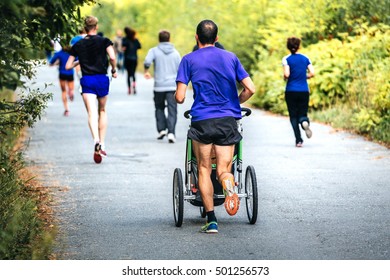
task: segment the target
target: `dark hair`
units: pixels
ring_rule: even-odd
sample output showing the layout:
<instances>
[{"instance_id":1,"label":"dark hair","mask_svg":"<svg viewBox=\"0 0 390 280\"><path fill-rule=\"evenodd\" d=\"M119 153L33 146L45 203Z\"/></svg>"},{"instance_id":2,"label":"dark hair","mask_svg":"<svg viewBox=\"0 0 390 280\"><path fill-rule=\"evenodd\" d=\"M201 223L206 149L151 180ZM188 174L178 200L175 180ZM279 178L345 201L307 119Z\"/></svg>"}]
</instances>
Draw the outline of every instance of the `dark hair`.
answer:
<instances>
[{"instance_id":1,"label":"dark hair","mask_svg":"<svg viewBox=\"0 0 390 280\"><path fill-rule=\"evenodd\" d=\"M287 40L287 48L289 49L291 53L295 54L298 50L300 46L301 40L299 38L293 37L289 37Z\"/></svg>"},{"instance_id":2,"label":"dark hair","mask_svg":"<svg viewBox=\"0 0 390 280\"><path fill-rule=\"evenodd\" d=\"M167 30L163 30L159 32L159 42L169 42L170 38L170 34Z\"/></svg>"},{"instance_id":3,"label":"dark hair","mask_svg":"<svg viewBox=\"0 0 390 280\"><path fill-rule=\"evenodd\" d=\"M69 53L71 49L71 46L69 45L64 45L66 46L62 46L62 50L65 52Z\"/></svg>"},{"instance_id":4,"label":"dark hair","mask_svg":"<svg viewBox=\"0 0 390 280\"><path fill-rule=\"evenodd\" d=\"M215 43L218 32L218 28L216 24L213 21L209 20L203 20L198 24L197 28L196 33L200 42L203 44L213 44Z\"/></svg>"},{"instance_id":5,"label":"dark hair","mask_svg":"<svg viewBox=\"0 0 390 280\"><path fill-rule=\"evenodd\" d=\"M128 27L125 27L124 30L125 33L127 38L132 41L135 39L136 32L134 32L136 31Z\"/></svg>"},{"instance_id":6,"label":"dark hair","mask_svg":"<svg viewBox=\"0 0 390 280\"><path fill-rule=\"evenodd\" d=\"M81 27L81 26L78 28L79 34L85 34L86 32L85 27Z\"/></svg>"}]
</instances>

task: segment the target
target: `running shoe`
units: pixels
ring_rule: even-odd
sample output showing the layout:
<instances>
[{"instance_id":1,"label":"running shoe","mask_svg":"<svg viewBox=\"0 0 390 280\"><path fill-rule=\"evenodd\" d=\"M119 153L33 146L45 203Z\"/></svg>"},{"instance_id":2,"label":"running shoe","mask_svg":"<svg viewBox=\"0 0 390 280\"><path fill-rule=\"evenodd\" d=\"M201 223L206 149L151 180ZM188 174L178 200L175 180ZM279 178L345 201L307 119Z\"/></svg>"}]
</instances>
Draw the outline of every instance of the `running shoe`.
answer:
<instances>
[{"instance_id":1,"label":"running shoe","mask_svg":"<svg viewBox=\"0 0 390 280\"><path fill-rule=\"evenodd\" d=\"M303 121L305 122L302 122L302 126L306 134L307 138L311 138L312 134L312 131L311 131L309 123L307 121Z\"/></svg>"},{"instance_id":2,"label":"running shoe","mask_svg":"<svg viewBox=\"0 0 390 280\"><path fill-rule=\"evenodd\" d=\"M69 111L67 110L64 111L64 116L67 117L69 116Z\"/></svg>"},{"instance_id":3,"label":"running shoe","mask_svg":"<svg viewBox=\"0 0 390 280\"><path fill-rule=\"evenodd\" d=\"M169 133L168 135L168 139L169 143L175 143L176 141L175 135L173 133Z\"/></svg>"},{"instance_id":4,"label":"running shoe","mask_svg":"<svg viewBox=\"0 0 390 280\"><path fill-rule=\"evenodd\" d=\"M222 181L223 192L225 196L225 197L230 196L235 193L234 188L235 185L233 177L229 177L229 178Z\"/></svg>"},{"instance_id":5,"label":"running shoe","mask_svg":"<svg viewBox=\"0 0 390 280\"><path fill-rule=\"evenodd\" d=\"M297 144L296 142L296 147L302 147L303 145L303 143L302 142L298 142Z\"/></svg>"},{"instance_id":6,"label":"running shoe","mask_svg":"<svg viewBox=\"0 0 390 280\"><path fill-rule=\"evenodd\" d=\"M107 157L107 154L105 150L101 150L103 149L101 147L99 152L102 157Z\"/></svg>"},{"instance_id":7,"label":"running shoe","mask_svg":"<svg viewBox=\"0 0 390 280\"><path fill-rule=\"evenodd\" d=\"M206 223L203 227L202 225L201 232L204 233L218 233L218 226L217 222L213 221L208 223Z\"/></svg>"},{"instance_id":8,"label":"running shoe","mask_svg":"<svg viewBox=\"0 0 390 280\"><path fill-rule=\"evenodd\" d=\"M100 164L102 161L102 155L100 153L100 149L101 147L99 143L97 143L95 144L94 153L94 159L95 163Z\"/></svg>"},{"instance_id":9,"label":"running shoe","mask_svg":"<svg viewBox=\"0 0 390 280\"><path fill-rule=\"evenodd\" d=\"M235 190L235 185L233 177L228 178L222 181L223 192L225 196L225 200L224 204L226 212L230 215L232 216L236 214L238 210L240 205L240 201L238 196Z\"/></svg>"},{"instance_id":10,"label":"running shoe","mask_svg":"<svg viewBox=\"0 0 390 280\"><path fill-rule=\"evenodd\" d=\"M162 131L160 131L158 137L157 138L158 140L162 140L167 134L168 133L164 130Z\"/></svg>"}]
</instances>

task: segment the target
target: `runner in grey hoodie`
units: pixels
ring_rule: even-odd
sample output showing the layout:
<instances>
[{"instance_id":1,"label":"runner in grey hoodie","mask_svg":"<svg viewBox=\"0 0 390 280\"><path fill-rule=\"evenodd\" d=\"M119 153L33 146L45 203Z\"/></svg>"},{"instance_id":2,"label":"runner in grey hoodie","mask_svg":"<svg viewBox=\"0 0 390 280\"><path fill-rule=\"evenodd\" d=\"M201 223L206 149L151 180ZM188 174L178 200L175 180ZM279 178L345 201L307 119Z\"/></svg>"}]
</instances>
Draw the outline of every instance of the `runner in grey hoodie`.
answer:
<instances>
[{"instance_id":1,"label":"runner in grey hoodie","mask_svg":"<svg viewBox=\"0 0 390 280\"><path fill-rule=\"evenodd\" d=\"M152 77L149 71L149 69L152 63L154 64L154 93L155 113L157 128L159 134L157 139L162 140L167 134L169 143L175 143L175 129L177 118L177 104L174 97L174 94L176 90L176 77L181 58L179 52L174 48L173 44L169 42L170 38L170 33L165 30L159 32L159 44L149 50L144 62L144 66L145 70L144 75L146 79L150 79ZM165 107L168 106L168 116L165 115Z\"/></svg>"}]
</instances>

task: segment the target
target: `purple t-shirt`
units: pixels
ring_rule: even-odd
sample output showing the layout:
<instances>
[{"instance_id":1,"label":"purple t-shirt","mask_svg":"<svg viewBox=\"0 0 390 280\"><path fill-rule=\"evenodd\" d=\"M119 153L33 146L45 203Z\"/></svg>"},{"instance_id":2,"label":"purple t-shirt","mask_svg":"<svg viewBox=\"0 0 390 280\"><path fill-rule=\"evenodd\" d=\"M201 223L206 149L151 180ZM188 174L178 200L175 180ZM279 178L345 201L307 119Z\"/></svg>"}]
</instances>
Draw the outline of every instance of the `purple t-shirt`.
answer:
<instances>
[{"instance_id":1,"label":"purple t-shirt","mask_svg":"<svg viewBox=\"0 0 390 280\"><path fill-rule=\"evenodd\" d=\"M236 55L230 52L214 47L205 47L184 56L179 66L176 82L180 82L187 85L191 81L194 93L194 102L191 108L192 121L198 121L208 119L232 116L237 119L241 118L241 110L236 83L241 81L250 75L245 70Z\"/></svg>"}]
</instances>

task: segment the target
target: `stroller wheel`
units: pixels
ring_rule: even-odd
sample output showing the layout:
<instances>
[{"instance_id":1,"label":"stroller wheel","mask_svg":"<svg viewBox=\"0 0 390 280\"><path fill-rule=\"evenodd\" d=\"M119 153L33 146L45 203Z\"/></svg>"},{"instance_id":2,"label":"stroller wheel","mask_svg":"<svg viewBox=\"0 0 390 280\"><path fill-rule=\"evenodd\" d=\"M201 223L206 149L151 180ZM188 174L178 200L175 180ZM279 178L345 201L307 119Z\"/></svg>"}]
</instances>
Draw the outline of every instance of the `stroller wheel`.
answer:
<instances>
[{"instance_id":1,"label":"stroller wheel","mask_svg":"<svg viewBox=\"0 0 390 280\"><path fill-rule=\"evenodd\" d=\"M245 191L247 196L246 199L246 203L247 213L250 225L251 224L255 224L257 220L258 210L258 196L257 181L254 167L252 166L248 166L246 170L245 179Z\"/></svg>"},{"instance_id":2,"label":"stroller wheel","mask_svg":"<svg viewBox=\"0 0 390 280\"><path fill-rule=\"evenodd\" d=\"M178 228L182 225L183 219L184 197L183 190L183 184L182 173L180 168L176 168L174 171L173 180L173 208L175 224Z\"/></svg>"}]
</instances>

